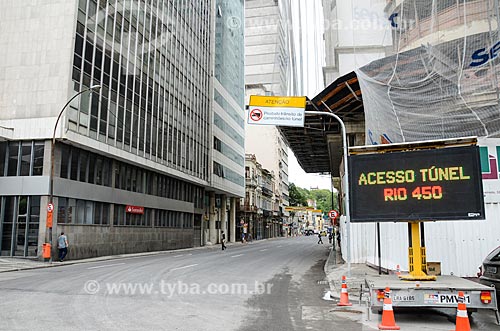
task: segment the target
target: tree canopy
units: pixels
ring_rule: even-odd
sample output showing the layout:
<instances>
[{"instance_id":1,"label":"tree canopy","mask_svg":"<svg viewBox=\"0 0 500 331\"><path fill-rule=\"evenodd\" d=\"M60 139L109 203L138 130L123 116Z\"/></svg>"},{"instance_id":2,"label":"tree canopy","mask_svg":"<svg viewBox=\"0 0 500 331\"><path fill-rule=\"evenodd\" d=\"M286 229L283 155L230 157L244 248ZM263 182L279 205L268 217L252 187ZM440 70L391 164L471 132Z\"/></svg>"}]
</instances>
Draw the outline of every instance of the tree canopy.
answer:
<instances>
[{"instance_id":1,"label":"tree canopy","mask_svg":"<svg viewBox=\"0 0 500 331\"><path fill-rule=\"evenodd\" d=\"M295 184L294 183L290 183L289 188L289 202L291 206L307 206L308 191L299 187L295 186Z\"/></svg>"},{"instance_id":2,"label":"tree canopy","mask_svg":"<svg viewBox=\"0 0 500 331\"><path fill-rule=\"evenodd\" d=\"M290 183L289 190L290 206L307 206L307 199L311 199L316 201L316 207L324 212L328 212L332 207L332 193L330 190L322 189L312 190L308 190L304 188L297 187L294 183ZM338 206L337 193L334 193L333 200L333 209L338 210Z\"/></svg>"}]
</instances>

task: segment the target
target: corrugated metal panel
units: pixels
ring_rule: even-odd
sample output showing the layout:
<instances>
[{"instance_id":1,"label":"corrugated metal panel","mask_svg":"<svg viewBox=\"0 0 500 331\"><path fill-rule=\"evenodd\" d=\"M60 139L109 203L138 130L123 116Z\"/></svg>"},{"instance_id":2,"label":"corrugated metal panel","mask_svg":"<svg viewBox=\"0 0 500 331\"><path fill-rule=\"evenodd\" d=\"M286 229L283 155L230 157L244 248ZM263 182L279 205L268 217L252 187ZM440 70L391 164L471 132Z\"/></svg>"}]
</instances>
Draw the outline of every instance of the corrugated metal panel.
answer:
<instances>
[{"instance_id":1,"label":"corrugated metal panel","mask_svg":"<svg viewBox=\"0 0 500 331\"><path fill-rule=\"evenodd\" d=\"M453 221L431 222L425 223L425 237L427 252L427 262L441 262L441 269L443 274L452 274L464 277L475 277L483 260L489 252L500 245L500 204L486 204L486 221ZM381 223L381 242L382 267L394 270L398 263L402 270L408 270L408 228L407 223ZM360 224L351 224L351 263L369 263L378 264L377 256L376 223L364 223ZM342 233L344 239L346 234L345 221L341 218ZM344 259L346 259L346 242L342 240L342 251Z\"/></svg>"}]
</instances>

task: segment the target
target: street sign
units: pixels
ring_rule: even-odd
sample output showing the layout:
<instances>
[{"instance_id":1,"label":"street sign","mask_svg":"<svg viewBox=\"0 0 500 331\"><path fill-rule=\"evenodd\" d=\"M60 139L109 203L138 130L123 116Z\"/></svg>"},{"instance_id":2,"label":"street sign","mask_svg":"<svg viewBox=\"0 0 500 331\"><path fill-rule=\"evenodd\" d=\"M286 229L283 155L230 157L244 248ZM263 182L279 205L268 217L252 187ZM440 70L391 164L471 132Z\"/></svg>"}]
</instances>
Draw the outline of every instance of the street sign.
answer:
<instances>
[{"instance_id":1,"label":"street sign","mask_svg":"<svg viewBox=\"0 0 500 331\"><path fill-rule=\"evenodd\" d=\"M47 211L50 213L53 212L54 208L54 205L52 203L48 203L47 207Z\"/></svg>"},{"instance_id":2,"label":"street sign","mask_svg":"<svg viewBox=\"0 0 500 331\"><path fill-rule=\"evenodd\" d=\"M353 155L349 156L349 174L350 184L351 222L408 221L451 220L480 220L485 219L485 215L479 150L478 146L465 146L400 152Z\"/></svg>"},{"instance_id":3,"label":"street sign","mask_svg":"<svg viewBox=\"0 0 500 331\"><path fill-rule=\"evenodd\" d=\"M287 126L304 127L305 114L306 97L288 97L266 96L259 96L251 95L250 99L247 122L248 124L257 125L268 125Z\"/></svg>"},{"instance_id":4,"label":"street sign","mask_svg":"<svg viewBox=\"0 0 500 331\"><path fill-rule=\"evenodd\" d=\"M338 212L335 210L330 210L328 214L328 216L332 219L336 219L338 216Z\"/></svg>"}]
</instances>

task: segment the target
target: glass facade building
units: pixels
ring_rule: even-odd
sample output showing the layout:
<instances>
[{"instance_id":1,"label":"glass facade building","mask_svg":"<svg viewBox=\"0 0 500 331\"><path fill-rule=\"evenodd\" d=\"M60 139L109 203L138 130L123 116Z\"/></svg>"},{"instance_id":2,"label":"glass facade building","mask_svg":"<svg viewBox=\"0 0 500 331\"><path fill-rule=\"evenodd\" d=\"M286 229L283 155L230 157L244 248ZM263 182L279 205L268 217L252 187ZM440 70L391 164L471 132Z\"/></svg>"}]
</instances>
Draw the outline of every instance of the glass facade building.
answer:
<instances>
[{"instance_id":1,"label":"glass facade building","mask_svg":"<svg viewBox=\"0 0 500 331\"><path fill-rule=\"evenodd\" d=\"M78 7L72 79L75 92L99 83L102 87L100 92L81 98L79 103L71 106L69 121L69 129L128 152L175 169L203 180L208 180L210 100L209 80L210 56L210 0L198 1L196 6L189 5L184 1L114 1L80 0Z\"/></svg>"},{"instance_id":2,"label":"glass facade building","mask_svg":"<svg viewBox=\"0 0 500 331\"><path fill-rule=\"evenodd\" d=\"M214 143L213 168L213 173L217 178L214 182L215 186L222 190L227 190L244 198L244 155L245 141L244 106L244 0L231 1L223 0L216 0L215 5L215 58L214 107L214 122L213 139Z\"/></svg>"}]
</instances>

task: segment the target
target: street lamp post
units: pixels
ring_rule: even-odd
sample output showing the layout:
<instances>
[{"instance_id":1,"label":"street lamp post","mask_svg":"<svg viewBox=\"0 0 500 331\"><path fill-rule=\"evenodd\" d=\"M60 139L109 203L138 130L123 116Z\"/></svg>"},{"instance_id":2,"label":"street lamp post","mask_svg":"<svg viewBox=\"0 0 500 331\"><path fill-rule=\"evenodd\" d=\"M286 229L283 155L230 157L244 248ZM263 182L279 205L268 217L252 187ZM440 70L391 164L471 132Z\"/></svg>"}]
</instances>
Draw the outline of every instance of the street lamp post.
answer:
<instances>
[{"instance_id":1,"label":"street lamp post","mask_svg":"<svg viewBox=\"0 0 500 331\"><path fill-rule=\"evenodd\" d=\"M51 170L50 168L49 187L49 201L48 206L53 206L53 191L54 167L56 132L59 121L63 113L70 103L77 97L85 92L90 91L99 90L101 87L101 85L94 85L81 91L76 94L70 99L68 101L59 112L56 122L54 126L53 134L51 142L51 153L50 162ZM48 242L52 248L52 226L48 226ZM47 241L47 234L46 236L46 243Z\"/></svg>"},{"instance_id":2,"label":"street lamp post","mask_svg":"<svg viewBox=\"0 0 500 331\"><path fill-rule=\"evenodd\" d=\"M331 112L317 111L306 111L305 114L308 115L324 115L332 117L336 119L339 123L342 129L343 149L344 176L345 183L344 188L345 200L345 210L347 237L347 269L348 277L352 276L351 275L351 253L350 222L350 211L349 190L348 167L348 155L347 134L344 122L343 123L342 119L332 112L330 108L323 102L323 105Z\"/></svg>"}]
</instances>

